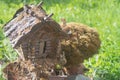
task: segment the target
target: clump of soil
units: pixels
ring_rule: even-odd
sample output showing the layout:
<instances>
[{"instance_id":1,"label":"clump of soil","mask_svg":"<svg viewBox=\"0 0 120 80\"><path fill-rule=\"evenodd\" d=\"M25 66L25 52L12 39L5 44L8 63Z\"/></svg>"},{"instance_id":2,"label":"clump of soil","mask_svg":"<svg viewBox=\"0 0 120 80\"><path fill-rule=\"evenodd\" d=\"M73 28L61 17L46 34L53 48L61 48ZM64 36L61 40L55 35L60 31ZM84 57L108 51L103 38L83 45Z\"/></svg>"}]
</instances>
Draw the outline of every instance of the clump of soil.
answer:
<instances>
[{"instance_id":1,"label":"clump of soil","mask_svg":"<svg viewBox=\"0 0 120 80\"><path fill-rule=\"evenodd\" d=\"M87 58L94 56L92 55L97 54L100 47L101 42L99 36L98 32L94 29L90 27L83 24L81 24L73 22L67 23L63 22L63 24L61 24L63 31L65 31L69 36L70 37L66 40L62 41L62 49L65 54L67 61L66 66L78 65L78 64L83 62L85 58L86 59L89 59Z\"/></svg>"}]
</instances>

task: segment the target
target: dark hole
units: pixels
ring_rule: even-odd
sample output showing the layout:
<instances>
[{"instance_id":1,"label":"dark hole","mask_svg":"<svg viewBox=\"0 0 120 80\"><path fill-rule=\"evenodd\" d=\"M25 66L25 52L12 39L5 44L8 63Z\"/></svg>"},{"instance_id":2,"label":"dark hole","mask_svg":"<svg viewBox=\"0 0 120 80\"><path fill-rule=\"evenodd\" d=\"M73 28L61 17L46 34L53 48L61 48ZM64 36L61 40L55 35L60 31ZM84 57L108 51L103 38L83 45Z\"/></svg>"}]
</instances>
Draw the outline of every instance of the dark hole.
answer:
<instances>
[{"instance_id":1,"label":"dark hole","mask_svg":"<svg viewBox=\"0 0 120 80\"><path fill-rule=\"evenodd\" d=\"M46 42L45 40L44 45L43 53L45 53L46 46Z\"/></svg>"}]
</instances>

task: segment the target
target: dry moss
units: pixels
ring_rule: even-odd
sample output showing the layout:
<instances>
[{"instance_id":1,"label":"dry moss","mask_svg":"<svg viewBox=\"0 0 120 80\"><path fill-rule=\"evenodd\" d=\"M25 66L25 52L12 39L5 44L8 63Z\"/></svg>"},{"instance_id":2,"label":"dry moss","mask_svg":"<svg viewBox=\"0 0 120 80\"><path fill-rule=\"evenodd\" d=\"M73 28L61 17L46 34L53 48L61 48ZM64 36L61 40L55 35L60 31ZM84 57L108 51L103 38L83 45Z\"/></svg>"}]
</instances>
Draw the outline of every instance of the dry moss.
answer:
<instances>
[{"instance_id":1,"label":"dry moss","mask_svg":"<svg viewBox=\"0 0 120 80\"><path fill-rule=\"evenodd\" d=\"M67 64L66 64L67 66L74 65L78 65L78 64L83 62L85 60L83 59L88 59L88 58L93 56L94 54L98 53L98 51L100 47L100 43L101 43L98 32L95 29L91 28L88 26L81 24L73 22L65 24L61 24L63 31L64 31L69 35L69 39L62 41L62 49L64 52L67 60Z\"/></svg>"},{"instance_id":2,"label":"dry moss","mask_svg":"<svg viewBox=\"0 0 120 80\"><path fill-rule=\"evenodd\" d=\"M34 70L35 68L31 63L30 61L18 61L10 63L4 68L3 73L4 71L4 76L6 79L15 80L33 80L31 79L36 78L36 74Z\"/></svg>"},{"instance_id":3,"label":"dry moss","mask_svg":"<svg viewBox=\"0 0 120 80\"><path fill-rule=\"evenodd\" d=\"M60 71L61 72L62 71L63 72L64 70L61 65L61 69L57 69L56 70L55 65L51 66L46 64L47 63L43 63L43 65L36 64L32 63L29 59L28 61L16 61L8 64L3 70L4 74L4 78L8 79L9 80L50 80L48 79L52 76L57 76L56 71L59 72ZM48 62L48 64L51 64L51 62Z\"/></svg>"}]
</instances>

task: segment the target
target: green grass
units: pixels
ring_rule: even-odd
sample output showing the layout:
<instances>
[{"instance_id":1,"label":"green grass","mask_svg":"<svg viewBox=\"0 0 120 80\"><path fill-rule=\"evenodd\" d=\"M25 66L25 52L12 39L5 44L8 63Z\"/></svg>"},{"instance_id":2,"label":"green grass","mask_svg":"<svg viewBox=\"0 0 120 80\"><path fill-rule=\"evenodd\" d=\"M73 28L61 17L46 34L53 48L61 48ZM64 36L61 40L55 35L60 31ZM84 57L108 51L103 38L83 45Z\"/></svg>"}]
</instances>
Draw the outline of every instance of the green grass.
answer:
<instances>
[{"instance_id":1,"label":"green grass","mask_svg":"<svg viewBox=\"0 0 120 80\"><path fill-rule=\"evenodd\" d=\"M120 17L119 19L120 11L120 0L43 0L44 2L44 8L47 12L48 14L53 13L54 13L53 19L54 18L59 23L61 18L65 18L68 22L76 22L83 23L87 25L97 29L100 35L100 36L102 43L101 48L99 52L101 54L96 55L88 60L85 61L85 65L90 68L90 71L86 75L93 76L95 80L120 80L120 66L119 68L120 62L120 36L119 38L120 32ZM29 4L28 3L32 4L36 4L40 1L38 0L0 0L0 59L2 60L11 61L15 59L16 55L16 53L14 52L9 44L8 39L5 38L3 34L2 27L7 21L11 19L16 10L18 9L25 4Z\"/></svg>"}]
</instances>

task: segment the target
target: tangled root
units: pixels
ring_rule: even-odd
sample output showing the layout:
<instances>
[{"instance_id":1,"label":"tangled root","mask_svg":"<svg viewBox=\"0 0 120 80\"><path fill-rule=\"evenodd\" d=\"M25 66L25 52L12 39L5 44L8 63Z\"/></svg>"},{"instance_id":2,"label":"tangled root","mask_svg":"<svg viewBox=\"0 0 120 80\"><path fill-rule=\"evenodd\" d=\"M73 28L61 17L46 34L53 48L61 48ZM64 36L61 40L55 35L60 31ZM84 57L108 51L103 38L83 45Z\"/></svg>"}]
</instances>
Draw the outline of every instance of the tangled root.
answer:
<instances>
[{"instance_id":1,"label":"tangled root","mask_svg":"<svg viewBox=\"0 0 120 80\"><path fill-rule=\"evenodd\" d=\"M98 53L98 49L99 51L101 41L100 41L98 32L94 29L82 24L74 23L76 22L70 22L72 23L67 23L65 26L65 23L63 27L63 25L61 25L63 30L69 35L69 39L67 40L62 41L62 49L64 52L67 60L67 64L66 64L67 66L70 65L68 66L73 65L78 65L78 64L83 62L85 60L83 59L88 59L88 58L93 56L94 54Z\"/></svg>"}]
</instances>

